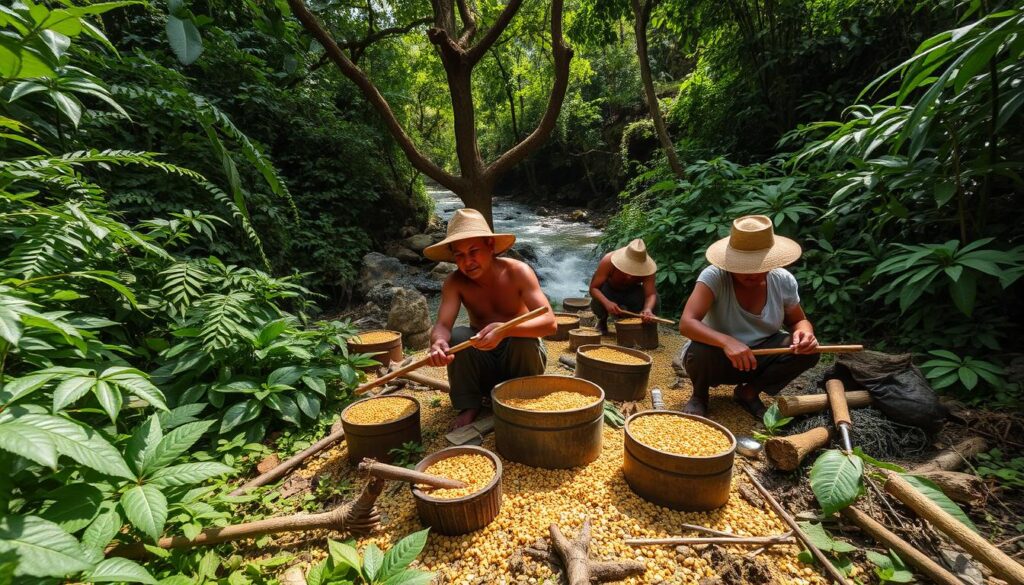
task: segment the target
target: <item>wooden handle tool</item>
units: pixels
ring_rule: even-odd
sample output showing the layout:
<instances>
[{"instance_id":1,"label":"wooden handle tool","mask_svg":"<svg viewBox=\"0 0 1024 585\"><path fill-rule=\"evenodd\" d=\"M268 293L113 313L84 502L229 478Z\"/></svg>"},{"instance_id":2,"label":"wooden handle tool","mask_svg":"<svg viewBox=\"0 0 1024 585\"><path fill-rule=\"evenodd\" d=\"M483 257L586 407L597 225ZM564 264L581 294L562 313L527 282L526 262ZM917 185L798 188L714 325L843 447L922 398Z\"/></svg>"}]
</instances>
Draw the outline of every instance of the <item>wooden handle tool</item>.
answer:
<instances>
[{"instance_id":1,"label":"wooden handle tool","mask_svg":"<svg viewBox=\"0 0 1024 585\"><path fill-rule=\"evenodd\" d=\"M356 395L362 394L371 389L426 365L429 363L430 357L426 356L408 365L383 375L360 386L355 391ZM538 308L508 321L494 330L500 332L542 315L548 311L548 307L538 307ZM449 356L472 346L472 342L479 338L475 336L470 339L448 349Z\"/></svg>"},{"instance_id":2,"label":"wooden handle tool","mask_svg":"<svg viewBox=\"0 0 1024 585\"><path fill-rule=\"evenodd\" d=\"M779 396L776 399L780 414L785 417L790 417L819 412L829 407L828 394L807 394L809 395ZM872 403L869 391L849 391L845 396L848 407L853 408L867 407Z\"/></svg>"},{"instance_id":3,"label":"wooden handle tool","mask_svg":"<svg viewBox=\"0 0 1024 585\"><path fill-rule=\"evenodd\" d=\"M435 488L463 488L469 485L462 481L429 474L405 468L378 462L374 459L364 458L359 465L359 469L374 477L385 479L425 485Z\"/></svg>"},{"instance_id":4,"label":"wooden handle tool","mask_svg":"<svg viewBox=\"0 0 1024 585\"><path fill-rule=\"evenodd\" d=\"M670 325L674 325L677 323L674 321L658 317L654 317L653 321ZM620 312L625 315L632 317L639 318L643 318L640 314L625 310L621 310Z\"/></svg>"},{"instance_id":5,"label":"wooden handle tool","mask_svg":"<svg viewBox=\"0 0 1024 585\"><path fill-rule=\"evenodd\" d=\"M852 427L852 422L845 394L845 388L842 382L836 379L831 379L826 382L826 390L832 412L833 421L839 433L840 441L843 448L848 453L852 451L852 443L849 432Z\"/></svg>"},{"instance_id":6,"label":"wooden handle tool","mask_svg":"<svg viewBox=\"0 0 1024 585\"><path fill-rule=\"evenodd\" d=\"M768 460L775 468L785 471L791 471L796 469L808 454L828 445L831 435L828 428L821 426L802 433L783 437L774 437L765 442L765 452Z\"/></svg>"},{"instance_id":7,"label":"wooden handle tool","mask_svg":"<svg viewBox=\"0 0 1024 585\"><path fill-rule=\"evenodd\" d=\"M820 345L814 349L814 353L853 353L863 351L863 345ZM782 347L778 348L771 348L753 349L752 352L754 356L779 355L794 353L792 349L788 347Z\"/></svg>"}]
</instances>

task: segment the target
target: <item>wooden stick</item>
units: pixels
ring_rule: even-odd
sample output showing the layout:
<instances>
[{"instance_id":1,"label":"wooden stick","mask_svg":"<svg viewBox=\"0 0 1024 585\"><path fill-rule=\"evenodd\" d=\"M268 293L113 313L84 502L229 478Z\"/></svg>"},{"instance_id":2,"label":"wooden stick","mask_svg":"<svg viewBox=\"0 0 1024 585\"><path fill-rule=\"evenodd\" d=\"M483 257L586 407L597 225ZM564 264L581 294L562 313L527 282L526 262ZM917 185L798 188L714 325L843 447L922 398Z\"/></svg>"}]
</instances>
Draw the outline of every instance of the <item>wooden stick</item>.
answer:
<instances>
[{"instance_id":1,"label":"wooden stick","mask_svg":"<svg viewBox=\"0 0 1024 585\"><path fill-rule=\"evenodd\" d=\"M961 581L954 575L923 553L916 547L910 544L862 511L853 506L849 506L841 511L842 516L851 521L872 537L877 543L893 550L904 560L924 575L928 577L929 581L942 585L962 585Z\"/></svg>"},{"instance_id":2,"label":"wooden stick","mask_svg":"<svg viewBox=\"0 0 1024 585\"><path fill-rule=\"evenodd\" d=\"M374 477L391 480L402 481L409 483L426 485L435 488L448 489L468 487L466 483L462 481L429 474L405 468L382 463L370 458L364 458L358 467L363 471Z\"/></svg>"},{"instance_id":3,"label":"wooden stick","mask_svg":"<svg viewBox=\"0 0 1024 585\"><path fill-rule=\"evenodd\" d=\"M415 372L408 372L400 377L404 379L408 380L414 383L429 387L446 393L450 393L450 385L448 382L429 376Z\"/></svg>"},{"instance_id":4,"label":"wooden stick","mask_svg":"<svg viewBox=\"0 0 1024 585\"><path fill-rule=\"evenodd\" d=\"M758 480L748 465L744 465L743 470L760 494L770 505L774 511L789 527L801 542L805 545L825 571L833 582L843 585L847 584L845 578L832 564L819 548L815 546L793 518Z\"/></svg>"},{"instance_id":5,"label":"wooden stick","mask_svg":"<svg viewBox=\"0 0 1024 585\"><path fill-rule=\"evenodd\" d=\"M831 434L828 428L821 426L799 434L781 437L774 437L765 443L765 451L767 459L772 466L783 471L792 471L798 468L802 461L808 454L826 446L830 440Z\"/></svg>"},{"instance_id":6,"label":"wooden stick","mask_svg":"<svg viewBox=\"0 0 1024 585\"><path fill-rule=\"evenodd\" d=\"M914 475L932 471L956 471L965 466L966 460L987 450L988 446L984 438L978 437L970 437L943 451L930 460L910 470Z\"/></svg>"},{"instance_id":7,"label":"wooden stick","mask_svg":"<svg viewBox=\"0 0 1024 585\"><path fill-rule=\"evenodd\" d=\"M863 351L863 345L820 345L814 349L814 353L851 353ZM789 354L794 352L790 347L781 347L779 348L770 348L754 349L750 351L756 356Z\"/></svg>"},{"instance_id":8,"label":"wooden stick","mask_svg":"<svg viewBox=\"0 0 1024 585\"><path fill-rule=\"evenodd\" d=\"M776 545L797 544L791 533L764 537L748 537L740 536L720 537L681 537L659 538L647 538L625 539L625 544L632 546L682 545L708 544L764 546Z\"/></svg>"},{"instance_id":9,"label":"wooden stick","mask_svg":"<svg viewBox=\"0 0 1024 585\"><path fill-rule=\"evenodd\" d=\"M361 394L373 388L428 364L431 359L428 355L405 366L379 377L360 386L355 390L355 394ZM539 307L532 311L505 322L493 331L500 332L542 315L548 311L548 307ZM448 355L454 354L471 347L478 338L474 334L472 338L448 349Z\"/></svg>"},{"instance_id":10,"label":"wooden stick","mask_svg":"<svg viewBox=\"0 0 1024 585\"><path fill-rule=\"evenodd\" d=\"M777 396L776 401L780 414L785 417L791 417L823 411L828 408L829 403L827 394L811 394L795 396ZM868 391L851 391L846 393L847 407L856 408L869 406L872 400Z\"/></svg>"},{"instance_id":11,"label":"wooden stick","mask_svg":"<svg viewBox=\"0 0 1024 585\"><path fill-rule=\"evenodd\" d=\"M670 325L676 325L675 321L670 320L658 317L653 317L652 320L658 322ZM620 310L621 313L628 316L638 318L643 318L640 314L625 310Z\"/></svg>"},{"instance_id":12,"label":"wooden stick","mask_svg":"<svg viewBox=\"0 0 1024 585\"><path fill-rule=\"evenodd\" d=\"M1024 585L1024 567L936 504L926 496L918 491L908 482L896 473L885 470L886 481L885 491L913 510L918 516L927 521L962 547L975 559L991 569L996 576L1016 585Z\"/></svg>"},{"instance_id":13,"label":"wooden stick","mask_svg":"<svg viewBox=\"0 0 1024 585\"><path fill-rule=\"evenodd\" d=\"M729 537L735 536L735 534L730 532L722 531L703 526L685 523L678 525L684 529L698 532L702 532L716 536Z\"/></svg>"}]
</instances>

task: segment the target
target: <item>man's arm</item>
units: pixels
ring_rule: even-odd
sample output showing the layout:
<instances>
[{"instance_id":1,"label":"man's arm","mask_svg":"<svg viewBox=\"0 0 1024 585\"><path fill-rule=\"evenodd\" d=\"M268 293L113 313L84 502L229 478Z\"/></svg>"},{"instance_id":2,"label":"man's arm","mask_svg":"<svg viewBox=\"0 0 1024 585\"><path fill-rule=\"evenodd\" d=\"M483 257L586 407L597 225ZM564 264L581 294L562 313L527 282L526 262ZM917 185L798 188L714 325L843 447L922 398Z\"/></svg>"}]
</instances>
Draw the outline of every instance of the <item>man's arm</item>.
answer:
<instances>
[{"instance_id":1,"label":"man's arm","mask_svg":"<svg viewBox=\"0 0 1024 585\"><path fill-rule=\"evenodd\" d=\"M503 339L510 337L519 337L538 338L554 334L557 330L557 323L547 298L543 293L536 275L530 267L518 262L513 269L515 281L519 286L520 293L528 311L543 307L548 309L544 314L506 330L496 332L492 331L503 323L491 323L478 332L479 340L474 343L474 347L484 350L494 349Z\"/></svg>"},{"instance_id":2,"label":"man's arm","mask_svg":"<svg viewBox=\"0 0 1024 585\"><path fill-rule=\"evenodd\" d=\"M447 354L451 337L451 332L460 307L461 301L457 286L452 280L457 277L457 273L453 273L444 282L441 293L441 302L439 307L437 320L431 331L431 346L428 354L430 358L430 365L437 367L447 365L454 359L454 355Z\"/></svg>"},{"instance_id":3,"label":"man's arm","mask_svg":"<svg viewBox=\"0 0 1024 585\"><path fill-rule=\"evenodd\" d=\"M796 354L813 353L813 350L818 346L818 342L815 336L813 326L807 318L805 313L801 305L797 304L793 306L785 309L785 317L784 322L787 328L791 333L791 348Z\"/></svg>"},{"instance_id":4,"label":"man's arm","mask_svg":"<svg viewBox=\"0 0 1024 585\"><path fill-rule=\"evenodd\" d=\"M645 322L650 322L655 317L654 312L658 299L655 283L656 276L653 274L644 278L643 287L645 300L642 308L641 315Z\"/></svg>"},{"instance_id":5,"label":"man's arm","mask_svg":"<svg viewBox=\"0 0 1024 585\"><path fill-rule=\"evenodd\" d=\"M591 280L589 290L591 297L597 300L605 309L609 313L616 316L620 314L621 309L618 305L607 298L600 289L610 276L612 266L610 257L610 253L601 259L595 272Z\"/></svg>"},{"instance_id":6,"label":"man's arm","mask_svg":"<svg viewBox=\"0 0 1024 585\"><path fill-rule=\"evenodd\" d=\"M702 320L706 315L715 299L714 293L707 285L698 281L683 310L679 324L680 333L691 340L722 348L727 357L736 369L743 371L755 370L757 366L756 358L748 346L726 333L717 331L704 324Z\"/></svg>"}]
</instances>

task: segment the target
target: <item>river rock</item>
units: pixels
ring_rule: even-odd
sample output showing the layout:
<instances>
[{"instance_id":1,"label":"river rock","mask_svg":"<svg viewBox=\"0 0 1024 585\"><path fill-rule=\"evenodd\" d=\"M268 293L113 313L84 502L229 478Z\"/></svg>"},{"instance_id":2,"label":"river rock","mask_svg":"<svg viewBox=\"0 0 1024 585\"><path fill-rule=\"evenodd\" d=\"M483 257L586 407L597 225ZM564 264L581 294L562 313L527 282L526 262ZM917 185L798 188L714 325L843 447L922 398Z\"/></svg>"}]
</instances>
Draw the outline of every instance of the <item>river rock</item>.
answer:
<instances>
[{"instance_id":1,"label":"river rock","mask_svg":"<svg viewBox=\"0 0 1024 585\"><path fill-rule=\"evenodd\" d=\"M431 325L426 298L418 291L405 288L399 288L393 292L387 324L388 329L399 331L403 334L403 346L416 350L424 348L429 340L429 332Z\"/></svg>"},{"instance_id":2,"label":"river rock","mask_svg":"<svg viewBox=\"0 0 1024 585\"><path fill-rule=\"evenodd\" d=\"M409 264L418 264L424 259L420 254L408 248L402 247L397 247L392 255L404 263Z\"/></svg>"},{"instance_id":3,"label":"river rock","mask_svg":"<svg viewBox=\"0 0 1024 585\"><path fill-rule=\"evenodd\" d=\"M537 216L550 216L552 212L548 209L544 207L538 207L535 212Z\"/></svg>"},{"instance_id":4,"label":"river rock","mask_svg":"<svg viewBox=\"0 0 1024 585\"><path fill-rule=\"evenodd\" d=\"M443 282L450 274L457 270L457 266L455 264L447 262L440 262L430 271L431 278L438 280Z\"/></svg>"},{"instance_id":5,"label":"river rock","mask_svg":"<svg viewBox=\"0 0 1024 585\"><path fill-rule=\"evenodd\" d=\"M420 233L418 229L413 226L405 226L401 228L400 233L401 238L405 239Z\"/></svg>"},{"instance_id":6,"label":"river rock","mask_svg":"<svg viewBox=\"0 0 1024 585\"><path fill-rule=\"evenodd\" d=\"M402 263L396 258L376 252L371 252L362 257L363 266L361 270L358 287L360 293L364 295L377 285L386 282L396 283L406 270Z\"/></svg>"},{"instance_id":7,"label":"river rock","mask_svg":"<svg viewBox=\"0 0 1024 585\"><path fill-rule=\"evenodd\" d=\"M574 221L585 221L588 219L588 215L586 211L581 209L577 209L570 214L570 218Z\"/></svg>"},{"instance_id":8,"label":"river rock","mask_svg":"<svg viewBox=\"0 0 1024 585\"><path fill-rule=\"evenodd\" d=\"M428 246L432 245L435 241L434 238L427 234L417 234L407 238L403 242L405 246L415 252L420 253Z\"/></svg>"}]
</instances>

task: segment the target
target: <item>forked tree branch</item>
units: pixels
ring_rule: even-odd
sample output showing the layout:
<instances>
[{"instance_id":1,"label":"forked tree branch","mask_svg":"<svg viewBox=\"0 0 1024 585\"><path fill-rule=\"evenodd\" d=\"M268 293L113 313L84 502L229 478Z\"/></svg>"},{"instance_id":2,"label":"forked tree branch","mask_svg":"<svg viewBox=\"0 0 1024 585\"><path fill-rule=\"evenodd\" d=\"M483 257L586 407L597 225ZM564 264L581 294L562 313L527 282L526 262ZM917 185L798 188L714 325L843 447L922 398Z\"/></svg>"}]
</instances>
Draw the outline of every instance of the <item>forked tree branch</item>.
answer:
<instances>
[{"instance_id":1,"label":"forked tree branch","mask_svg":"<svg viewBox=\"0 0 1024 585\"><path fill-rule=\"evenodd\" d=\"M507 27L522 5L522 0L510 0L505 8L494 23L477 43L467 49L467 61L471 67L480 61L493 44L495 43ZM552 18L554 21L556 11L560 22L562 14L561 8L555 9L553 5L552 12ZM561 24L559 21L559 31L561 30ZM559 39L561 39L561 33L559 32Z\"/></svg>"},{"instance_id":2,"label":"forked tree branch","mask_svg":"<svg viewBox=\"0 0 1024 585\"><path fill-rule=\"evenodd\" d=\"M459 43L463 48L468 47L476 33L477 29L477 21L471 9L468 5L466 0L456 0L463 26L459 36Z\"/></svg>"},{"instance_id":3,"label":"forked tree branch","mask_svg":"<svg viewBox=\"0 0 1024 585\"><path fill-rule=\"evenodd\" d=\"M325 51L346 77L357 85L367 100L379 114L390 132L394 137L412 165L417 169L447 188L457 192L462 188L461 181L456 177L446 172L419 151L396 117L389 104L366 74L348 58L333 37L310 11L303 0L287 0L291 10L311 35L324 47Z\"/></svg>"},{"instance_id":4,"label":"forked tree branch","mask_svg":"<svg viewBox=\"0 0 1024 585\"><path fill-rule=\"evenodd\" d=\"M378 30L368 34L364 38L357 40L338 43L340 48L352 51L352 60L354 64L358 62L360 55L372 44L385 38L396 36L401 36L408 33L418 26L431 25L432 19L428 17L424 17L413 21L401 26L390 27L385 29Z\"/></svg>"}]
</instances>

